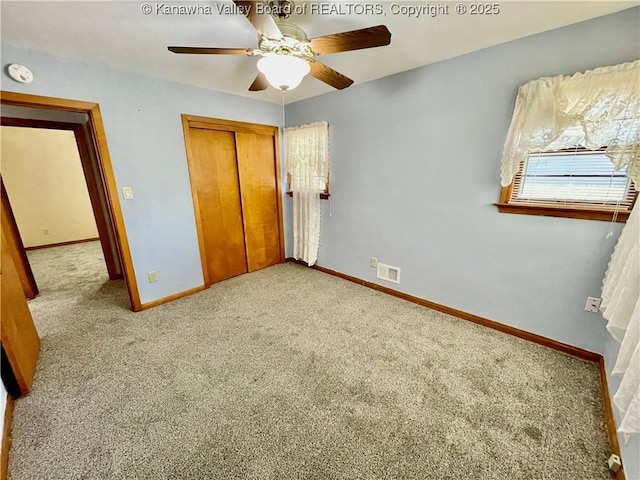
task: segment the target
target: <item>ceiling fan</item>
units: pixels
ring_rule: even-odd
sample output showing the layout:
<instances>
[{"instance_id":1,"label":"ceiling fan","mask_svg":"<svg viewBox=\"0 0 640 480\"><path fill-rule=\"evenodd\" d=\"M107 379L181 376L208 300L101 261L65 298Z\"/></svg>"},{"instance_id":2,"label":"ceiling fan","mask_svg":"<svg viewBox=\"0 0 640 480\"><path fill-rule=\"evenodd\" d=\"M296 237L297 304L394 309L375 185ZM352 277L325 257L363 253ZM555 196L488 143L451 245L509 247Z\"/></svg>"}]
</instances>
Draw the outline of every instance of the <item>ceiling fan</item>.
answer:
<instances>
[{"instance_id":1,"label":"ceiling fan","mask_svg":"<svg viewBox=\"0 0 640 480\"><path fill-rule=\"evenodd\" d=\"M258 56L262 57L258 62L259 73L249 88L249 92L265 90L269 84L283 91L290 90L298 86L307 73L337 89L344 89L352 84L353 80L318 61L316 57L322 55L389 45L391 34L385 25L381 25L318 37L309 39L303 29L297 25L286 21L294 10L294 3L290 0L270 0L269 2L233 0L238 12L244 14L258 33L258 48L222 48L169 46L167 50L180 54L216 54Z\"/></svg>"}]
</instances>

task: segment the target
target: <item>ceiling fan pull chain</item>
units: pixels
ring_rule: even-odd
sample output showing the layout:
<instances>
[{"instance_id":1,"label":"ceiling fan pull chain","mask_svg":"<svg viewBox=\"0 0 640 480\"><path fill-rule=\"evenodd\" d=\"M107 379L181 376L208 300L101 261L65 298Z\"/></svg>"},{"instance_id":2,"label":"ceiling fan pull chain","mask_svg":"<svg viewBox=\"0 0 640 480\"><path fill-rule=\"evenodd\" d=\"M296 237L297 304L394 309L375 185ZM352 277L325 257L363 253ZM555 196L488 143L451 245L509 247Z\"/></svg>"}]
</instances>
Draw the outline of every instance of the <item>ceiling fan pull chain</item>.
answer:
<instances>
[{"instance_id":1,"label":"ceiling fan pull chain","mask_svg":"<svg viewBox=\"0 0 640 480\"><path fill-rule=\"evenodd\" d=\"M280 129L281 133L280 142L280 147L281 165L285 165L284 172L284 183L287 184L287 166L286 155L287 149L285 143L285 129L286 125L285 110L285 100L286 90L282 88L281 93L282 117L281 121L281 125L282 125ZM287 190L291 191L291 185L287 185Z\"/></svg>"}]
</instances>

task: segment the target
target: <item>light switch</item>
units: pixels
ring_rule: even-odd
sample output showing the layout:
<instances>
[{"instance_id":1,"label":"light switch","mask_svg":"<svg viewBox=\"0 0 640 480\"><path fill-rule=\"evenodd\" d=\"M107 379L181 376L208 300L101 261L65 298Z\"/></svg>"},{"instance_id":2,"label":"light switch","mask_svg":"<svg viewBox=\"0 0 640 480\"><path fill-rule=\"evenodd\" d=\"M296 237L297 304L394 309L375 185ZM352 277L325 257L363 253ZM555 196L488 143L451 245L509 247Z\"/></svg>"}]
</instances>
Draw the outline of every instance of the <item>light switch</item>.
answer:
<instances>
[{"instance_id":1,"label":"light switch","mask_svg":"<svg viewBox=\"0 0 640 480\"><path fill-rule=\"evenodd\" d=\"M126 199L133 199L134 197L133 195L133 191L131 187L123 187L122 189L123 193L123 197Z\"/></svg>"}]
</instances>

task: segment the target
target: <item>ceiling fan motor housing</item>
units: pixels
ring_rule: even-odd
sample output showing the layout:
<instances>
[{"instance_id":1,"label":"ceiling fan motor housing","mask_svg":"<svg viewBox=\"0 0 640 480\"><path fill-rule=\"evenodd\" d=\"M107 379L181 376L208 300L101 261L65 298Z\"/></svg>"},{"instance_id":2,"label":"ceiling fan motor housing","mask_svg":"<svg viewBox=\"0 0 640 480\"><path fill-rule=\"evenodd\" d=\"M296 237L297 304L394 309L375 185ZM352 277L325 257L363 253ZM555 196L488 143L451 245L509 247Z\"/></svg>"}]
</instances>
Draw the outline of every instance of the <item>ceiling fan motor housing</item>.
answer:
<instances>
[{"instance_id":1,"label":"ceiling fan motor housing","mask_svg":"<svg viewBox=\"0 0 640 480\"><path fill-rule=\"evenodd\" d=\"M278 27L282 33L282 38L278 40L273 40L263 35L260 39L259 44L259 48L261 52L266 54L270 53L290 55L296 56L302 58L313 58L315 55L311 49L309 41L305 31L300 27L292 23L284 22L278 22Z\"/></svg>"},{"instance_id":2,"label":"ceiling fan motor housing","mask_svg":"<svg viewBox=\"0 0 640 480\"><path fill-rule=\"evenodd\" d=\"M278 27L284 36L291 37L299 41L309 41L306 32L299 26L292 23L286 22L277 22Z\"/></svg>"},{"instance_id":3,"label":"ceiling fan motor housing","mask_svg":"<svg viewBox=\"0 0 640 480\"><path fill-rule=\"evenodd\" d=\"M294 2L290 0L268 0L267 5L270 13L280 19L286 19L290 17L294 10Z\"/></svg>"}]
</instances>

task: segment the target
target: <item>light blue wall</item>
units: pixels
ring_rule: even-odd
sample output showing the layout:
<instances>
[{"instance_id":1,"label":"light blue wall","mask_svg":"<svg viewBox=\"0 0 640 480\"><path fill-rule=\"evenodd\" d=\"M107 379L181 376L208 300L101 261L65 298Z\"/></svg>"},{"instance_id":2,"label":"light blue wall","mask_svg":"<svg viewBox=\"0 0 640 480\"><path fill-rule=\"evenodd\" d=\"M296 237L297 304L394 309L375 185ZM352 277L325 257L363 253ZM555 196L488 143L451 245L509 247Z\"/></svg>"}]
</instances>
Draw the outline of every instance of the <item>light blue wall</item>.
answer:
<instances>
[{"instance_id":1,"label":"light blue wall","mask_svg":"<svg viewBox=\"0 0 640 480\"><path fill-rule=\"evenodd\" d=\"M601 316L583 311L587 296L599 296L606 266L621 227L615 224L612 238L606 238L611 224L607 222L498 213L493 203L499 200L500 160L518 86L541 76L565 74L640 58L640 17L638 8L537 35L290 105L286 109L286 123L290 126L323 120L330 122L331 166L331 205L324 201L319 265L384 285L369 265L369 256L401 268L401 285L385 284L401 291L596 352L603 353L609 337ZM637 472L637 455L625 450L629 470ZM287 255L291 255L291 223L287 224ZM285 218L290 219L291 201L287 198Z\"/></svg>"},{"instance_id":2,"label":"light blue wall","mask_svg":"<svg viewBox=\"0 0 640 480\"><path fill-rule=\"evenodd\" d=\"M281 108L277 105L221 93L91 64L24 48L3 41L2 48L2 66L12 63L25 64L32 69L36 80L30 85L22 85L13 81L3 72L1 84L3 90L95 102L100 104L116 181L120 191L122 186L132 186L134 193L133 201L120 198L142 303L148 302L201 285L203 282L181 120L182 113L273 125L280 125ZM158 282L149 284L146 273L153 270L158 272Z\"/></svg>"},{"instance_id":3,"label":"light blue wall","mask_svg":"<svg viewBox=\"0 0 640 480\"><path fill-rule=\"evenodd\" d=\"M541 34L287 106L286 121L289 126L327 119L330 124L331 162L331 217L325 202L318 264L381 284L369 264L369 256L402 268L399 290L600 353L606 338L601 316L583 312L587 295L599 296L601 279L619 229L616 224L614 237L606 239L609 222L503 214L492 204L498 200L500 160L518 86L532 79L633 60L640 56L638 15L626 12Z\"/></svg>"},{"instance_id":4,"label":"light blue wall","mask_svg":"<svg viewBox=\"0 0 640 480\"><path fill-rule=\"evenodd\" d=\"M602 317L582 311L587 294L599 296L601 279L620 228L617 224L612 238L605 239L610 224L603 222L499 214L493 205L499 195L499 161L518 85L540 76L564 74L640 58L638 8L517 41L287 106L287 123L291 126L324 119L331 123L332 181L332 216L325 201L319 264L375 282L375 271L368 266L370 256L403 268L399 290L604 354L610 372L618 346L608 338ZM124 72L2 43L2 64L21 63L30 66L37 79L32 85L18 85L3 74L0 85L4 90L99 102L101 109L118 187L133 186L135 200L121 201L142 301L147 302L200 285L202 280L180 116L184 113L277 125L281 119L279 106ZM628 478L640 478L637 435L623 452ZM291 203L287 196L285 207L287 254L291 256ZM157 270L158 283L148 284L145 272ZM609 379L612 393L617 385L615 377Z\"/></svg>"}]
</instances>

